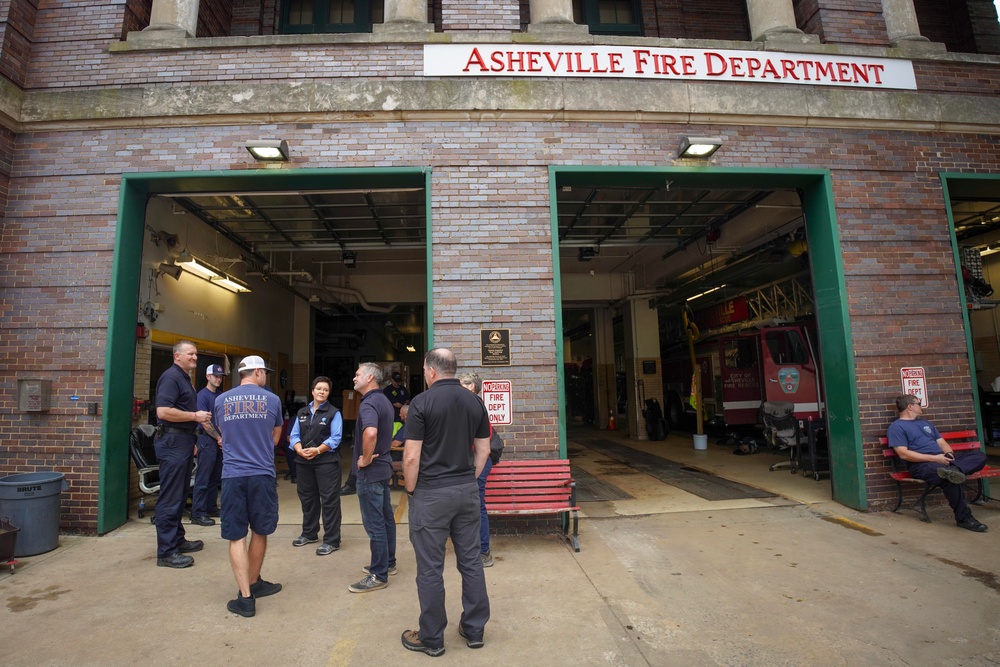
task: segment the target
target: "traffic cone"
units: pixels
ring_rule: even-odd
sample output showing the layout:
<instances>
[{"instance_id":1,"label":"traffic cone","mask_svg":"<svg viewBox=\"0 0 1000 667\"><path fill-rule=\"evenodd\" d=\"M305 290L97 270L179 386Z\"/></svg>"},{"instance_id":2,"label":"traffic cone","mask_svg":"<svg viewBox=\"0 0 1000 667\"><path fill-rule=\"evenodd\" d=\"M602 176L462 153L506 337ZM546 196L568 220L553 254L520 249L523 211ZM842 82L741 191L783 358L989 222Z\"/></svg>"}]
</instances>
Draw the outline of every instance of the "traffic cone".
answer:
<instances>
[{"instance_id":1,"label":"traffic cone","mask_svg":"<svg viewBox=\"0 0 1000 667\"><path fill-rule=\"evenodd\" d=\"M616 430L616 423L615 419L614 410L612 409L609 414L608 429L610 431Z\"/></svg>"}]
</instances>

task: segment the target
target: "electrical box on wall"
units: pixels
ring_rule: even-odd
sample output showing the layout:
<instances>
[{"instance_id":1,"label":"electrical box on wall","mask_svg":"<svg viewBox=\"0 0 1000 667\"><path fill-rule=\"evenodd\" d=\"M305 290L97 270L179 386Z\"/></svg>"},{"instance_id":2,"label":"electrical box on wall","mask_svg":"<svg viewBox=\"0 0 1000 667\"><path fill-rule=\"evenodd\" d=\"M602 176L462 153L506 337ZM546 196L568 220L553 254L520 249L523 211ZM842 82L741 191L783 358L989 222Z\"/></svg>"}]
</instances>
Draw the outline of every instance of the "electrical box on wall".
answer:
<instances>
[{"instance_id":1,"label":"electrical box on wall","mask_svg":"<svg viewBox=\"0 0 1000 667\"><path fill-rule=\"evenodd\" d=\"M18 410L24 412L45 412L51 409L51 379L17 379Z\"/></svg>"}]
</instances>

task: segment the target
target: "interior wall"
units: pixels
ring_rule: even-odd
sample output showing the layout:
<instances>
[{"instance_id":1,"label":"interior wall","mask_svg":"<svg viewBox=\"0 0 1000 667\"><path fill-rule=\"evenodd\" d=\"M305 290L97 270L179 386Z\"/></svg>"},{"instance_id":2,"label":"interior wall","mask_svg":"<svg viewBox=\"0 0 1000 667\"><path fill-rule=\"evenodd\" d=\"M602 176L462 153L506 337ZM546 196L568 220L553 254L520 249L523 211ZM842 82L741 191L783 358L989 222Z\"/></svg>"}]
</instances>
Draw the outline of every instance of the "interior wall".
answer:
<instances>
[{"instance_id":1,"label":"interior wall","mask_svg":"<svg viewBox=\"0 0 1000 667\"><path fill-rule=\"evenodd\" d=\"M263 356L275 360L279 354L292 355L295 337L308 337L309 332L296 329L302 318L295 318L295 295L272 281L266 282L247 276L243 262L226 261L240 257L241 251L208 226L188 213L177 213L171 201L154 197L148 206L146 219L147 233L144 239L138 298L140 306L148 302L154 304L157 319L149 324L150 328L184 336L260 351ZM161 262L169 262L184 249L192 254L248 283L252 291L246 294L235 294L184 271L177 281L165 274L150 282L150 271L156 271ZM153 232L149 229L177 235L177 244L171 249L164 241L157 244L152 240Z\"/></svg>"},{"instance_id":2,"label":"interior wall","mask_svg":"<svg viewBox=\"0 0 1000 667\"><path fill-rule=\"evenodd\" d=\"M970 311L969 316L976 359L978 380L981 385L988 388L994 380L1000 376L1000 324L1000 308L987 309ZM983 257L983 278L996 289L1000 291L1000 254L993 254Z\"/></svg>"}]
</instances>

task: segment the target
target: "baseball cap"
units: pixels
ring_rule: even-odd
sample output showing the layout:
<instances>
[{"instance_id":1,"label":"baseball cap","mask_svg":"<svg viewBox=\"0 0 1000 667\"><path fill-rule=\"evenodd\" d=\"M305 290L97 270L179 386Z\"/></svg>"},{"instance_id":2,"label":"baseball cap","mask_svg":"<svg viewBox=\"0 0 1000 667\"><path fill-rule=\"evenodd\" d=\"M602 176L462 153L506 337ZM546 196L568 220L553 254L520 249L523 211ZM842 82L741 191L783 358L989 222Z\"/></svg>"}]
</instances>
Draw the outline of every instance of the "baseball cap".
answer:
<instances>
[{"instance_id":1,"label":"baseball cap","mask_svg":"<svg viewBox=\"0 0 1000 667\"><path fill-rule=\"evenodd\" d=\"M224 376L225 372L223 366L219 364L212 364L207 367L206 372L206 376Z\"/></svg>"},{"instance_id":2,"label":"baseball cap","mask_svg":"<svg viewBox=\"0 0 1000 667\"><path fill-rule=\"evenodd\" d=\"M273 372L273 369L267 367L263 359L259 356L255 355L251 355L243 358L238 367L238 371L252 370L257 369L262 369L268 372Z\"/></svg>"},{"instance_id":3,"label":"baseball cap","mask_svg":"<svg viewBox=\"0 0 1000 667\"><path fill-rule=\"evenodd\" d=\"M401 380L401 374L398 372L394 372L391 374L391 378L398 381Z\"/></svg>"}]
</instances>

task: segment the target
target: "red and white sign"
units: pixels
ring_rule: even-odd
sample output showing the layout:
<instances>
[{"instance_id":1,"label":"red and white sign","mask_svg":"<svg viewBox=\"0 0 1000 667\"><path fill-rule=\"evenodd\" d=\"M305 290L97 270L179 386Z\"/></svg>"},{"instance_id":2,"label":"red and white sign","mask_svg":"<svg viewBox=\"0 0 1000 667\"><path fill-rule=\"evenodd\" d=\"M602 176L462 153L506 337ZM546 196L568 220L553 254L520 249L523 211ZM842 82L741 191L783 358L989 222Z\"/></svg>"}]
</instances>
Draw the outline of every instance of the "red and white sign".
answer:
<instances>
[{"instance_id":1,"label":"red and white sign","mask_svg":"<svg viewBox=\"0 0 1000 667\"><path fill-rule=\"evenodd\" d=\"M657 80L746 82L917 90L912 62L907 60L834 55L732 50L708 50L627 46L454 44L426 44L424 48L424 76L523 77L588 77L653 79Z\"/></svg>"},{"instance_id":2,"label":"red and white sign","mask_svg":"<svg viewBox=\"0 0 1000 667\"><path fill-rule=\"evenodd\" d=\"M921 407L928 407L928 402L925 372L923 367L911 367L907 368L901 368L902 393L913 395L919 398Z\"/></svg>"},{"instance_id":3,"label":"red and white sign","mask_svg":"<svg viewBox=\"0 0 1000 667\"><path fill-rule=\"evenodd\" d=\"M498 425L512 425L512 390L510 381L484 381L482 386L483 398L488 411L491 424Z\"/></svg>"}]
</instances>

